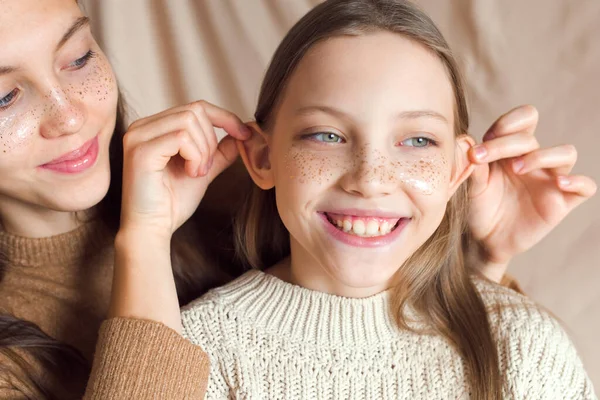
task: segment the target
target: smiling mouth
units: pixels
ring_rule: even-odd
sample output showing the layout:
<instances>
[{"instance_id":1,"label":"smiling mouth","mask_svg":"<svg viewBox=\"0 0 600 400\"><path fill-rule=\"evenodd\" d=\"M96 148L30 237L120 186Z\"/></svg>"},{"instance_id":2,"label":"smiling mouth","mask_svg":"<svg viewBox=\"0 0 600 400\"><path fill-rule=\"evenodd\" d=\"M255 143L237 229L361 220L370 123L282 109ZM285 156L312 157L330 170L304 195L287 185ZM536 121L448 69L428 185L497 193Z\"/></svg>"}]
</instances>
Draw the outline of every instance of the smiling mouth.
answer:
<instances>
[{"instance_id":1,"label":"smiling mouth","mask_svg":"<svg viewBox=\"0 0 600 400\"><path fill-rule=\"evenodd\" d=\"M396 229L404 218L386 218L363 216L356 216L324 212L324 214L328 222L340 231L350 235L365 238L369 238L382 237L388 235Z\"/></svg>"}]
</instances>

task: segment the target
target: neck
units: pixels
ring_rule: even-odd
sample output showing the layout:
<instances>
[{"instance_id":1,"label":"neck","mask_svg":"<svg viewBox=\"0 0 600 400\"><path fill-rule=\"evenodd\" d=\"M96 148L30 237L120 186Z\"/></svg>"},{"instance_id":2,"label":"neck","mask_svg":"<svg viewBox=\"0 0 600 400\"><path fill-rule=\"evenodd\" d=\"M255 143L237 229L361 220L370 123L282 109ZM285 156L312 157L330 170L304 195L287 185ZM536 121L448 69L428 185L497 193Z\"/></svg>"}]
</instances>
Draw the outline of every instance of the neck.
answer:
<instances>
[{"instance_id":1,"label":"neck","mask_svg":"<svg viewBox=\"0 0 600 400\"><path fill-rule=\"evenodd\" d=\"M69 232L79 227L89 214L90 209L79 213L68 211L61 211L51 210L47 208L14 203L10 203L2 202L0 209L0 217L3 229L8 233L18 236L30 238L38 238L54 236Z\"/></svg>"},{"instance_id":2,"label":"neck","mask_svg":"<svg viewBox=\"0 0 600 400\"><path fill-rule=\"evenodd\" d=\"M388 289L388 281L383 284L374 286L356 287L350 286L328 274L317 259L298 248L300 244L294 243L292 238L291 249L291 256L266 271L268 273L286 282L312 290L347 298L365 298L373 296Z\"/></svg>"}]
</instances>

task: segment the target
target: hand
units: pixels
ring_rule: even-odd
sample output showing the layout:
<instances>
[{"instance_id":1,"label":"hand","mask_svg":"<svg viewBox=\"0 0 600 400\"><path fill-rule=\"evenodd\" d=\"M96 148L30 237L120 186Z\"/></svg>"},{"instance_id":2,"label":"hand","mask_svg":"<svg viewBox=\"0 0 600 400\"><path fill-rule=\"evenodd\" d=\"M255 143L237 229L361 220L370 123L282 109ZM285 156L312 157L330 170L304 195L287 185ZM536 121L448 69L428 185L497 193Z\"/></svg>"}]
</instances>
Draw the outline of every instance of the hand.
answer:
<instances>
[{"instance_id":1,"label":"hand","mask_svg":"<svg viewBox=\"0 0 600 400\"><path fill-rule=\"evenodd\" d=\"M251 136L250 130L232 113L204 101L199 101L187 105L176 107L137 121L131 125L124 138L124 156L123 199L121 223L122 229L149 230L163 234L170 240L172 233L188 219L196 209L211 181L236 160L238 152L234 139L245 140ZM222 128L229 134L219 144L213 126Z\"/></svg>"},{"instance_id":2,"label":"hand","mask_svg":"<svg viewBox=\"0 0 600 400\"><path fill-rule=\"evenodd\" d=\"M196 209L211 181L237 158L238 154L235 139L244 140L251 136L250 130L234 115L209 103L201 101L168 110L138 121L131 125L124 138L123 201L120 229L115 240L115 263L109 317L131 317L158 321L181 333L181 323L176 289L171 266L170 243L172 233L190 217ZM221 127L229 134L219 144L213 126Z\"/></svg>"},{"instance_id":3,"label":"hand","mask_svg":"<svg viewBox=\"0 0 600 400\"><path fill-rule=\"evenodd\" d=\"M484 135L482 144L471 148L469 156L476 165L471 181L469 225L473 237L483 245L487 258L482 272L489 278L499 282L506 271L507 264L512 257L531 248L551 231L576 207L596 193L596 183L587 176L569 175L577 159L577 151L571 144L541 149L534 135L538 120L537 110L531 106L521 106L500 117Z\"/></svg>"}]
</instances>

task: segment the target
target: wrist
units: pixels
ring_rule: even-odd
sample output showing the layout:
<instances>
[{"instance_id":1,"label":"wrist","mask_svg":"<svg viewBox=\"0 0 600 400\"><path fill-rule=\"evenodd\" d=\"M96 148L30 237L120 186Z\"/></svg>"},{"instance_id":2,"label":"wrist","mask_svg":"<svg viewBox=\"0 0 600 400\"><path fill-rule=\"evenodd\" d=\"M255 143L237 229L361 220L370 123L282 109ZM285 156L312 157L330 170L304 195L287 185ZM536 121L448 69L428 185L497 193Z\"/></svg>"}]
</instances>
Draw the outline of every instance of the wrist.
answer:
<instances>
[{"instance_id":1,"label":"wrist","mask_svg":"<svg viewBox=\"0 0 600 400\"><path fill-rule=\"evenodd\" d=\"M140 226L130 225L122 225L118 231L115 238L115 248L117 251L135 248L150 248L159 250L170 249L170 244L172 236L171 232L163 230Z\"/></svg>"}]
</instances>

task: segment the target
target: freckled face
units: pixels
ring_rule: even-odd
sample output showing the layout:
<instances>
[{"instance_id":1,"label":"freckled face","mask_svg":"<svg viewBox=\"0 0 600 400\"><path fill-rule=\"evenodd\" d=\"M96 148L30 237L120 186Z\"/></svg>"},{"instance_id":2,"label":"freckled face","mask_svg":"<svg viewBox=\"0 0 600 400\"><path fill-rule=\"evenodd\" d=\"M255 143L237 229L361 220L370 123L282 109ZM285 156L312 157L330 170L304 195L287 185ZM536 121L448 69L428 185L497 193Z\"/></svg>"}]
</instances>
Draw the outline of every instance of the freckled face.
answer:
<instances>
[{"instance_id":1,"label":"freckled face","mask_svg":"<svg viewBox=\"0 0 600 400\"><path fill-rule=\"evenodd\" d=\"M115 80L111 67L91 35L90 29L74 0L3 0L0 12L0 134L0 212L15 205L61 211L80 211L94 206L105 196L109 183L108 149L115 125L118 94Z\"/></svg>"},{"instance_id":2,"label":"freckled face","mask_svg":"<svg viewBox=\"0 0 600 400\"><path fill-rule=\"evenodd\" d=\"M384 32L356 37L342 37L317 44L304 58L294 73L284 94L270 136L270 162L274 176L278 209L284 223L291 234L292 270L305 271L313 269L314 275L322 275L331 281L324 286L385 289L402 263L430 237L441 222L449 199L456 144L454 129L454 95L445 68L435 56L419 45L399 35ZM378 235L390 228L383 223L400 223L379 242L372 237L364 241L365 229L380 229ZM358 240L341 238L326 224L337 225L336 229L358 233ZM347 225L357 221L357 228Z\"/></svg>"}]
</instances>

